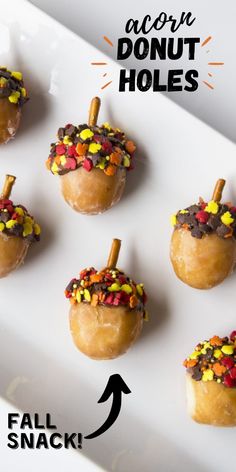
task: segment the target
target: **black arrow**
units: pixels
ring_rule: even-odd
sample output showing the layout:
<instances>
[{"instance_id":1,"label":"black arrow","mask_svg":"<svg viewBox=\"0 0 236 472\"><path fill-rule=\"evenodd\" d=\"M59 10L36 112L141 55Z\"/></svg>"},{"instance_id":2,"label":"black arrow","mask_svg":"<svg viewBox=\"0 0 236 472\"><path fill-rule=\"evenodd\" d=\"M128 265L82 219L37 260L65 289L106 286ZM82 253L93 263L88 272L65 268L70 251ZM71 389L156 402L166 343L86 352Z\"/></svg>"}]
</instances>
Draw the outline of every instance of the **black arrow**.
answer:
<instances>
[{"instance_id":1,"label":"black arrow","mask_svg":"<svg viewBox=\"0 0 236 472\"><path fill-rule=\"evenodd\" d=\"M109 429L116 420L119 414L121 407L122 393L127 394L131 393L131 391L123 380L119 374L112 374L109 379L104 392L101 397L98 401L98 403L102 403L107 401L109 397L113 394L113 400L110 412L108 418L100 428L94 432L86 436L85 435L85 439L92 439L104 433L108 429Z\"/></svg>"}]
</instances>

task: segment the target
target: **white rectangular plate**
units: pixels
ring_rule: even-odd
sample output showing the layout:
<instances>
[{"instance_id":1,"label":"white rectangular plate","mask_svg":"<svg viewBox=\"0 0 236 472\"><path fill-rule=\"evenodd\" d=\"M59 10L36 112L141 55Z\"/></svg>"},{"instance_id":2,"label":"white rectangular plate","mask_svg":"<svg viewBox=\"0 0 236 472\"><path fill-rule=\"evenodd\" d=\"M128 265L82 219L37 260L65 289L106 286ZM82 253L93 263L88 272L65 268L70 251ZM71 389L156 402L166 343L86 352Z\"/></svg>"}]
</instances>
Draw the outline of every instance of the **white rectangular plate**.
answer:
<instances>
[{"instance_id":1,"label":"white rectangular plate","mask_svg":"<svg viewBox=\"0 0 236 472\"><path fill-rule=\"evenodd\" d=\"M111 429L97 439L84 441L83 454L92 460L91 471L100 466L105 470L121 472L162 471L220 472L231 466L235 447L235 430L200 426L191 421L186 414L183 360L198 341L214 334L227 335L235 326L235 274L214 290L203 292L194 290L177 281L169 262L170 214L196 201L200 194L207 199L211 194L215 181L221 176L228 180L224 199L236 201L236 183L235 146L230 142L158 93L118 93L119 66L56 22L24 1L11 0L0 5L0 63L23 71L31 99L24 108L21 126L16 139L0 149L1 183L6 172L18 175L13 194L14 201L25 204L43 227L42 242L33 246L24 266L0 282L0 395L18 409L29 412L50 412L60 431L88 434L101 425L109 413L110 403L97 404L110 375L119 372L133 393L125 396L119 418ZM70 122L77 124L86 121L90 98L99 94L103 100L99 122L108 121L124 130L138 145L136 168L129 176L124 197L118 205L102 216L88 217L77 214L66 205L60 195L59 180L47 171L44 164L58 127ZM83 268L92 265L99 269L105 264L112 237L119 237L123 242L119 265L137 280L144 282L149 298L150 321L145 326L140 339L126 355L114 361L95 362L83 356L73 345L68 328L68 301L64 298L63 291L69 280ZM39 452L12 451L7 457L12 465L20 455L38 459L33 470L42 470L45 453ZM58 470L64 470L62 459L69 461L70 455L80 465L82 456L71 451L54 451L51 455ZM102 91L101 70L90 65L92 61L108 61L107 73L113 84ZM0 449L5 449L1 440Z\"/></svg>"}]
</instances>

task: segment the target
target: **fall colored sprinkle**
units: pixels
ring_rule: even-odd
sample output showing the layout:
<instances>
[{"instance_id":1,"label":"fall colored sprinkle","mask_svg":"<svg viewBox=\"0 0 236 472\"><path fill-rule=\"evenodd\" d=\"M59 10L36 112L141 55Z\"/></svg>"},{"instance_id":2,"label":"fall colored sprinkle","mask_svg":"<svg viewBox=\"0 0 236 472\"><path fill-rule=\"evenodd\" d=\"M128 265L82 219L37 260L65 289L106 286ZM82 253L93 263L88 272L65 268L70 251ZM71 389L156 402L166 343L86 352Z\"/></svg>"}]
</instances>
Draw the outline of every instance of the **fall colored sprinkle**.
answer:
<instances>
[{"instance_id":1,"label":"fall colored sprinkle","mask_svg":"<svg viewBox=\"0 0 236 472\"><path fill-rule=\"evenodd\" d=\"M18 71L11 71L4 67L0 67L0 98L8 98L11 104L16 104L21 108L29 99L24 85L22 73Z\"/></svg>"},{"instance_id":2,"label":"fall colored sprinkle","mask_svg":"<svg viewBox=\"0 0 236 472\"><path fill-rule=\"evenodd\" d=\"M189 373L194 380L206 382L209 381L216 381L217 383L221 383L228 388L236 388L236 331L233 331L229 337L220 337L215 335L207 341L205 341L198 343L193 352L187 357L183 363Z\"/></svg>"},{"instance_id":3,"label":"fall colored sprinkle","mask_svg":"<svg viewBox=\"0 0 236 472\"><path fill-rule=\"evenodd\" d=\"M112 42L107 36L103 36L103 38L109 45L113 47L113 43Z\"/></svg>"},{"instance_id":4,"label":"fall colored sprinkle","mask_svg":"<svg viewBox=\"0 0 236 472\"><path fill-rule=\"evenodd\" d=\"M59 128L58 133L58 140L51 144L50 154L46 162L47 168L55 175L63 175L82 166L88 173L94 168L100 168L106 175L111 176L115 174L118 168L124 168L129 171L132 167L132 158L136 147L133 141L129 140L121 130L117 128L113 128L107 122L100 126L90 126L86 124L75 126L69 123L64 127Z\"/></svg>"},{"instance_id":5,"label":"fall colored sprinkle","mask_svg":"<svg viewBox=\"0 0 236 472\"><path fill-rule=\"evenodd\" d=\"M213 77L213 74L212 73L208 73L209 78L210 77Z\"/></svg>"},{"instance_id":6,"label":"fall colored sprinkle","mask_svg":"<svg viewBox=\"0 0 236 472\"><path fill-rule=\"evenodd\" d=\"M215 88L208 82L203 80L203 82L208 88L213 89Z\"/></svg>"},{"instance_id":7,"label":"fall colored sprinkle","mask_svg":"<svg viewBox=\"0 0 236 472\"><path fill-rule=\"evenodd\" d=\"M171 216L171 223L175 229L182 228L191 232L191 235L196 238L201 239L204 235L213 233L214 232L221 238L227 239L228 238L232 238L236 239L236 207L229 203L222 204L212 200L207 203L202 200L197 204L194 204L182 210Z\"/></svg>"},{"instance_id":8,"label":"fall colored sprinkle","mask_svg":"<svg viewBox=\"0 0 236 472\"><path fill-rule=\"evenodd\" d=\"M65 295L69 300L72 305L79 303L89 303L93 306L101 305L114 307L122 305L142 312L144 317L146 318L145 308L144 307L147 299L143 284L136 284L133 280L118 269L105 269L99 272L92 267L82 270L80 273L79 279L73 278L66 288Z\"/></svg>"},{"instance_id":9,"label":"fall colored sprinkle","mask_svg":"<svg viewBox=\"0 0 236 472\"><path fill-rule=\"evenodd\" d=\"M204 47L212 38L212 36L209 36L202 42L201 47Z\"/></svg>"},{"instance_id":10,"label":"fall colored sprinkle","mask_svg":"<svg viewBox=\"0 0 236 472\"><path fill-rule=\"evenodd\" d=\"M0 232L5 234L9 236L14 236L21 237L26 240L30 242L39 241L40 239L41 228L35 221L33 217L29 214L25 207L21 205L14 205L12 201L13 200L1 198L0 201Z\"/></svg>"}]
</instances>

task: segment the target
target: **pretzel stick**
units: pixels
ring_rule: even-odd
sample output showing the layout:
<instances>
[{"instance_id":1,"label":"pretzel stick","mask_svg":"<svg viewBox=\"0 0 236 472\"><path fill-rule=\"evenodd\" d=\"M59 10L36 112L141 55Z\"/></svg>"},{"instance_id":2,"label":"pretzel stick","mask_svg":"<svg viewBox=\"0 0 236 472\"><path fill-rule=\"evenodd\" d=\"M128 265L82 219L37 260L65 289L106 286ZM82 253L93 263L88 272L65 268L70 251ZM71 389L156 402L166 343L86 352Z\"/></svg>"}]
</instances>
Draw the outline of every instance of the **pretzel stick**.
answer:
<instances>
[{"instance_id":1,"label":"pretzel stick","mask_svg":"<svg viewBox=\"0 0 236 472\"><path fill-rule=\"evenodd\" d=\"M88 122L89 126L94 126L97 124L97 120L99 112L101 102L99 97L94 97L91 102L90 107L89 114L89 118Z\"/></svg>"},{"instance_id":2,"label":"pretzel stick","mask_svg":"<svg viewBox=\"0 0 236 472\"><path fill-rule=\"evenodd\" d=\"M13 186L16 179L16 177L11 175L6 175L4 184L1 196L2 199L8 199L10 196L12 189Z\"/></svg>"},{"instance_id":3,"label":"pretzel stick","mask_svg":"<svg viewBox=\"0 0 236 472\"><path fill-rule=\"evenodd\" d=\"M222 194L226 181L223 179L219 179L216 183L212 197L212 200L216 202L220 202L221 198L222 198Z\"/></svg>"},{"instance_id":4,"label":"pretzel stick","mask_svg":"<svg viewBox=\"0 0 236 472\"><path fill-rule=\"evenodd\" d=\"M109 256L107 264L107 268L109 269L113 269L116 268L117 262L118 261L119 253L121 245L121 240L117 239L113 239L113 240Z\"/></svg>"}]
</instances>

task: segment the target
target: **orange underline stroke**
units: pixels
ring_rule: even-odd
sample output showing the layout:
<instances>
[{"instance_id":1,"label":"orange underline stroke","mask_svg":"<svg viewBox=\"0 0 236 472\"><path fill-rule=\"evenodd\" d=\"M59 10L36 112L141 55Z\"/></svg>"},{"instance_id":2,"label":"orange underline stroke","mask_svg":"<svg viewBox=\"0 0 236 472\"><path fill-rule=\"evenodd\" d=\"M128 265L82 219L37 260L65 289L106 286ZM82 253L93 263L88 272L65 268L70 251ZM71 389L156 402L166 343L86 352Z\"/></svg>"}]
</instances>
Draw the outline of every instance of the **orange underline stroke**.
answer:
<instances>
[{"instance_id":1,"label":"orange underline stroke","mask_svg":"<svg viewBox=\"0 0 236 472\"><path fill-rule=\"evenodd\" d=\"M211 89L215 89L214 88L211 84L206 81L203 81L204 84Z\"/></svg>"},{"instance_id":2,"label":"orange underline stroke","mask_svg":"<svg viewBox=\"0 0 236 472\"><path fill-rule=\"evenodd\" d=\"M219 65L224 65L224 62L209 62L208 65L218 66Z\"/></svg>"},{"instance_id":3,"label":"orange underline stroke","mask_svg":"<svg viewBox=\"0 0 236 472\"><path fill-rule=\"evenodd\" d=\"M112 83L112 80L108 82L103 86L101 88L102 91L104 89Z\"/></svg>"},{"instance_id":4,"label":"orange underline stroke","mask_svg":"<svg viewBox=\"0 0 236 472\"><path fill-rule=\"evenodd\" d=\"M91 65L107 65L107 63L105 62L91 62Z\"/></svg>"},{"instance_id":5,"label":"orange underline stroke","mask_svg":"<svg viewBox=\"0 0 236 472\"><path fill-rule=\"evenodd\" d=\"M212 77L213 75L214 74L208 73L208 76Z\"/></svg>"},{"instance_id":6,"label":"orange underline stroke","mask_svg":"<svg viewBox=\"0 0 236 472\"><path fill-rule=\"evenodd\" d=\"M112 42L107 36L103 36L103 38L109 45L113 47L113 43Z\"/></svg>"},{"instance_id":7,"label":"orange underline stroke","mask_svg":"<svg viewBox=\"0 0 236 472\"><path fill-rule=\"evenodd\" d=\"M201 47L205 46L212 38L212 36L209 36L202 42Z\"/></svg>"}]
</instances>

